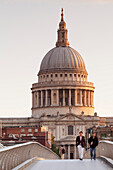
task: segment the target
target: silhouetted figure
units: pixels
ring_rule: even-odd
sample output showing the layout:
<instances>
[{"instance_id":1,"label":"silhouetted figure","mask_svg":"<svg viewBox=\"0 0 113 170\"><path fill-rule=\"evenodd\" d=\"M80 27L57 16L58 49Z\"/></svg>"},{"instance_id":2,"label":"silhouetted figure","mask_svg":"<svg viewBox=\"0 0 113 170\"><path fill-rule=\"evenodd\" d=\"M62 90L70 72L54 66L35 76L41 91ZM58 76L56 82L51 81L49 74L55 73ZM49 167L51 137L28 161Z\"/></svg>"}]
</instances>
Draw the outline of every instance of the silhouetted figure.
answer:
<instances>
[{"instance_id":1,"label":"silhouetted figure","mask_svg":"<svg viewBox=\"0 0 113 170\"><path fill-rule=\"evenodd\" d=\"M59 152L60 156L61 154L61 159L64 159L65 149L64 150L63 145L61 145Z\"/></svg>"},{"instance_id":2,"label":"silhouetted figure","mask_svg":"<svg viewBox=\"0 0 113 170\"><path fill-rule=\"evenodd\" d=\"M91 161L92 159L96 160L96 148L98 145L98 138L96 136L95 132L93 132L91 137L89 138L88 142L90 145L90 151Z\"/></svg>"}]
</instances>

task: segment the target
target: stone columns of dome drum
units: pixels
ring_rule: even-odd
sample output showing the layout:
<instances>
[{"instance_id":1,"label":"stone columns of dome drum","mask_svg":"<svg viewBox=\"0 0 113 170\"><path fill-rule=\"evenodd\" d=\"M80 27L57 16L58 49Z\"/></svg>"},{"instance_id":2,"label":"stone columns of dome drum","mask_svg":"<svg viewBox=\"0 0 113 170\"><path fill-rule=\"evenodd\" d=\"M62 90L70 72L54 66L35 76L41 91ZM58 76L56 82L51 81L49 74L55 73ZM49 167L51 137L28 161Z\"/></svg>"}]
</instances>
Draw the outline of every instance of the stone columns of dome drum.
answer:
<instances>
[{"instance_id":1,"label":"stone columns of dome drum","mask_svg":"<svg viewBox=\"0 0 113 170\"><path fill-rule=\"evenodd\" d=\"M76 106L78 105L83 106L94 107L94 92L89 90L84 90L80 89L80 91L78 88L79 94L78 96L77 93L77 89L74 90L70 89L61 89L62 91L62 99L63 103L62 101L63 106L68 106L69 104L69 106L73 105ZM53 106L54 103L53 98L53 90L40 90L36 92L32 92L32 107L41 107L45 106L45 107L49 106ZM56 89L56 104L54 105L59 106L60 106L60 89ZM79 103L77 103L77 102L78 99L78 102L81 102ZM68 101L66 104L67 99Z\"/></svg>"},{"instance_id":2,"label":"stone columns of dome drum","mask_svg":"<svg viewBox=\"0 0 113 170\"><path fill-rule=\"evenodd\" d=\"M48 91L46 89L45 94L45 106L48 106Z\"/></svg>"},{"instance_id":3,"label":"stone columns of dome drum","mask_svg":"<svg viewBox=\"0 0 113 170\"><path fill-rule=\"evenodd\" d=\"M94 90L92 93L92 105L94 108Z\"/></svg>"},{"instance_id":4,"label":"stone columns of dome drum","mask_svg":"<svg viewBox=\"0 0 113 170\"><path fill-rule=\"evenodd\" d=\"M91 93L90 96L90 101L91 99L90 103L93 108L94 106L94 98L93 100L94 95L93 97L94 92L93 91L89 92Z\"/></svg>"},{"instance_id":5,"label":"stone columns of dome drum","mask_svg":"<svg viewBox=\"0 0 113 170\"><path fill-rule=\"evenodd\" d=\"M43 91L41 89L41 107L43 107Z\"/></svg>"},{"instance_id":6,"label":"stone columns of dome drum","mask_svg":"<svg viewBox=\"0 0 113 170\"><path fill-rule=\"evenodd\" d=\"M69 89L69 106L71 106L71 89Z\"/></svg>"},{"instance_id":7,"label":"stone columns of dome drum","mask_svg":"<svg viewBox=\"0 0 113 170\"><path fill-rule=\"evenodd\" d=\"M88 106L90 106L90 91L88 91Z\"/></svg>"},{"instance_id":8,"label":"stone columns of dome drum","mask_svg":"<svg viewBox=\"0 0 113 170\"><path fill-rule=\"evenodd\" d=\"M34 107L34 92L32 92L32 107Z\"/></svg>"},{"instance_id":9,"label":"stone columns of dome drum","mask_svg":"<svg viewBox=\"0 0 113 170\"><path fill-rule=\"evenodd\" d=\"M86 106L86 89L84 92L84 106Z\"/></svg>"},{"instance_id":10,"label":"stone columns of dome drum","mask_svg":"<svg viewBox=\"0 0 113 170\"><path fill-rule=\"evenodd\" d=\"M77 90L75 88L75 107L77 104Z\"/></svg>"},{"instance_id":11,"label":"stone columns of dome drum","mask_svg":"<svg viewBox=\"0 0 113 170\"><path fill-rule=\"evenodd\" d=\"M57 89L57 106L59 106L59 89Z\"/></svg>"},{"instance_id":12,"label":"stone columns of dome drum","mask_svg":"<svg viewBox=\"0 0 113 170\"><path fill-rule=\"evenodd\" d=\"M92 106L92 91L90 91L90 106Z\"/></svg>"},{"instance_id":13,"label":"stone columns of dome drum","mask_svg":"<svg viewBox=\"0 0 113 170\"><path fill-rule=\"evenodd\" d=\"M53 106L53 90L51 90L51 106Z\"/></svg>"},{"instance_id":14,"label":"stone columns of dome drum","mask_svg":"<svg viewBox=\"0 0 113 170\"><path fill-rule=\"evenodd\" d=\"M37 107L39 107L39 91L37 91Z\"/></svg>"},{"instance_id":15,"label":"stone columns of dome drum","mask_svg":"<svg viewBox=\"0 0 113 170\"><path fill-rule=\"evenodd\" d=\"M63 89L63 106L65 106L65 89Z\"/></svg>"},{"instance_id":16,"label":"stone columns of dome drum","mask_svg":"<svg viewBox=\"0 0 113 170\"><path fill-rule=\"evenodd\" d=\"M80 105L82 105L82 90L80 90Z\"/></svg>"}]
</instances>

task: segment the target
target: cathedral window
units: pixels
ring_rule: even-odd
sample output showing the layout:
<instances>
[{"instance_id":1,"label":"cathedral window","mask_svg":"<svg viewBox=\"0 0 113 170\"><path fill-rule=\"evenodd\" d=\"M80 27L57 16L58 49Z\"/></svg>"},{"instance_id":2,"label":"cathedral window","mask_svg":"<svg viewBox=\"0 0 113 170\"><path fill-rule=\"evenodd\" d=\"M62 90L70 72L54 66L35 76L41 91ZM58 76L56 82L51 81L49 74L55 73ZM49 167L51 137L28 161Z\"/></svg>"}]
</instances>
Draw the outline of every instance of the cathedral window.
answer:
<instances>
[{"instance_id":1,"label":"cathedral window","mask_svg":"<svg viewBox=\"0 0 113 170\"><path fill-rule=\"evenodd\" d=\"M57 73L56 75L55 73L55 77L58 77Z\"/></svg>"},{"instance_id":2,"label":"cathedral window","mask_svg":"<svg viewBox=\"0 0 113 170\"><path fill-rule=\"evenodd\" d=\"M52 77L53 77L52 73L51 76Z\"/></svg>"},{"instance_id":3,"label":"cathedral window","mask_svg":"<svg viewBox=\"0 0 113 170\"><path fill-rule=\"evenodd\" d=\"M80 74L78 74L78 77L80 77Z\"/></svg>"},{"instance_id":4,"label":"cathedral window","mask_svg":"<svg viewBox=\"0 0 113 170\"><path fill-rule=\"evenodd\" d=\"M67 74L65 74L65 77L67 77Z\"/></svg>"},{"instance_id":5,"label":"cathedral window","mask_svg":"<svg viewBox=\"0 0 113 170\"><path fill-rule=\"evenodd\" d=\"M72 74L70 74L70 77L72 77Z\"/></svg>"},{"instance_id":6,"label":"cathedral window","mask_svg":"<svg viewBox=\"0 0 113 170\"><path fill-rule=\"evenodd\" d=\"M73 126L68 126L68 135L73 135Z\"/></svg>"},{"instance_id":7,"label":"cathedral window","mask_svg":"<svg viewBox=\"0 0 113 170\"><path fill-rule=\"evenodd\" d=\"M76 77L76 74L74 74L74 77Z\"/></svg>"},{"instance_id":8,"label":"cathedral window","mask_svg":"<svg viewBox=\"0 0 113 170\"><path fill-rule=\"evenodd\" d=\"M60 78L61 77L64 75L60 74Z\"/></svg>"},{"instance_id":9,"label":"cathedral window","mask_svg":"<svg viewBox=\"0 0 113 170\"><path fill-rule=\"evenodd\" d=\"M47 75L47 79L49 76L50 75Z\"/></svg>"}]
</instances>

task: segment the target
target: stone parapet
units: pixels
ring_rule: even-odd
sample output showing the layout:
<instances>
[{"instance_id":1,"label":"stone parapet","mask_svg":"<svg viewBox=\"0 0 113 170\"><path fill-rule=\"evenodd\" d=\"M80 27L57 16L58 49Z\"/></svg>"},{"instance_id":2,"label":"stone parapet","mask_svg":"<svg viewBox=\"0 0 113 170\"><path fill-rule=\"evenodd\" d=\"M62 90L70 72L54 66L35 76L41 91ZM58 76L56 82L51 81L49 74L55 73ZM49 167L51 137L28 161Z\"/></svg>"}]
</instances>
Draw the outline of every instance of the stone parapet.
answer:
<instances>
[{"instance_id":1,"label":"stone parapet","mask_svg":"<svg viewBox=\"0 0 113 170\"><path fill-rule=\"evenodd\" d=\"M32 116L34 117L38 117L45 113L51 115L56 115L58 111L60 114L65 114L69 112L69 106L54 106L56 107L52 106L54 107L46 107L40 108L42 107L38 108L33 108L32 111ZM81 112L84 111L84 115L90 115L94 116L94 107L80 106L73 106L71 110L72 112L73 113L77 115L81 115Z\"/></svg>"},{"instance_id":2,"label":"stone parapet","mask_svg":"<svg viewBox=\"0 0 113 170\"><path fill-rule=\"evenodd\" d=\"M78 81L62 81L64 82L56 81L54 82L50 81L52 82L48 82L36 83L32 84L32 89L35 88L39 88L46 87L51 88L49 87L54 87L58 86L56 87L61 86L59 87L63 86L61 87L66 86L70 86L77 87L77 85L80 89L81 85L83 87L90 87L94 89L94 84L92 82Z\"/></svg>"}]
</instances>

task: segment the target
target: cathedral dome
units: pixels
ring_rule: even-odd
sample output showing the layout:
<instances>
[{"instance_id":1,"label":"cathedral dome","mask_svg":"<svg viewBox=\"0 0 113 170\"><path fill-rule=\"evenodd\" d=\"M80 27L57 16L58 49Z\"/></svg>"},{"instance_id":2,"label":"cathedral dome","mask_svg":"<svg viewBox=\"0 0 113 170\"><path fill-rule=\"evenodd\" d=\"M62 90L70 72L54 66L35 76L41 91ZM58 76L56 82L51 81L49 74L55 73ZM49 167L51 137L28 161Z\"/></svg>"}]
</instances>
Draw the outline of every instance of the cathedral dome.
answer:
<instances>
[{"instance_id":1,"label":"cathedral dome","mask_svg":"<svg viewBox=\"0 0 113 170\"><path fill-rule=\"evenodd\" d=\"M32 113L33 117L38 117L45 116L45 120L49 115L50 118L62 115L66 115L66 113L72 113L81 117L81 115L89 115L93 116L94 114L94 88L93 83L87 81L87 72L84 61L81 55L74 49L69 45L68 37L67 35L68 31L66 28L66 23L64 20L63 8L61 14L61 18L57 32L58 34L57 39L56 46L46 53L40 65L40 69L38 75L38 82L33 84L32 87Z\"/></svg>"},{"instance_id":2,"label":"cathedral dome","mask_svg":"<svg viewBox=\"0 0 113 170\"><path fill-rule=\"evenodd\" d=\"M68 46L63 47L61 46L57 47L56 47L52 49L46 54L41 63L40 69L40 73L46 72L57 71L69 71L80 72L87 73L85 66L85 64L82 57L81 56L77 51L72 48Z\"/></svg>"},{"instance_id":3,"label":"cathedral dome","mask_svg":"<svg viewBox=\"0 0 113 170\"><path fill-rule=\"evenodd\" d=\"M66 24L64 20L64 17L63 10L62 8L61 19L61 20L59 24L59 28L57 32L58 34L58 39L56 43L56 47L50 50L45 56L42 61L40 68L39 74L47 73L50 72L54 72L63 71L70 72L70 71L74 72L87 74L86 67L85 69L85 64L82 57L81 56L78 52L69 46L68 37L67 39L67 34L68 30L66 28Z\"/></svg>"}]
</instances>

